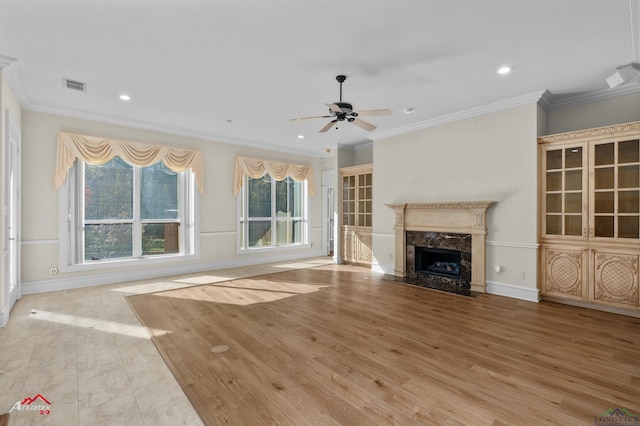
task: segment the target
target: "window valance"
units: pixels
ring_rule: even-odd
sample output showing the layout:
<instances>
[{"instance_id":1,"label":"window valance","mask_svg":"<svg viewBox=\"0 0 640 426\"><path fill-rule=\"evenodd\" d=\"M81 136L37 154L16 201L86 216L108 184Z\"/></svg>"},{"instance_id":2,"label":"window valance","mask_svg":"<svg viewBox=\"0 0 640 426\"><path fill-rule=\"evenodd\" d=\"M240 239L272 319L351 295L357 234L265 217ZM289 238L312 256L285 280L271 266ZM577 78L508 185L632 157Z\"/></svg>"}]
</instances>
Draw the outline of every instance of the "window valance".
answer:
<instances>
[{"instance_id":1,"label":"window valance","mask_svg":"<svg viewBox=\"0 0 640 426\"><path fill-rule=\"evenodd\" d=\"M310 166L300 165L282 162L269 161L265 160L242 157L236 157L234 183L234 196L240 195L244 175L256 179L268 174L279 181L284 180L287 176L297 181L302 181L306 179L308 182L308 189L310 196L314 196L313 173L313 168Z\"/></svg>"},{"instance_id":2,"label":"window valance","mask_svg":"<svg viewBox=\"0 0 640 426\"><path fill-rule=\"evenodd\" d=\"M149 166L161 161L166 167L175 172L181 172L191 169L194 175L196 183L201 194L204 190L203 183L203 159L200 151L175 148L159 145L143 144L111 139L60 132L58 136L57 155L57 163L55 172L54 183L56 188L61 187L70 169L77 158L88 163L101 165L108 162L116 156L132 165L140 167Z\"/></svg>"}]
</instances>

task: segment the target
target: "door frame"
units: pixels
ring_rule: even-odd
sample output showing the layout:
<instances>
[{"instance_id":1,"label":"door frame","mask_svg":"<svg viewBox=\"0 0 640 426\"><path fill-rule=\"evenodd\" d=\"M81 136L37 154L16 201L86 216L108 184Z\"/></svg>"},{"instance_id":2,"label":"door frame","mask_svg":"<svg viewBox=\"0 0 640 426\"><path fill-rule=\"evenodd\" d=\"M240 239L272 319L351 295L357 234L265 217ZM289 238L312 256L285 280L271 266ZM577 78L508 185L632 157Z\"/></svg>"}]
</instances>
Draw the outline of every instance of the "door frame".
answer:
<instances>
[{"instance_id":1,"label":"door frame","mask_svg":"<svg viewBox=\"0 0 640 426\"><path fill-rule=\"evenodd\" d=\"M323 256L330 256L335 257L335 197L334 187L322 187L322 253Z\"/></svg>"},{"instance_id":2,"label":"door frame","mask_svg":"<svg viewBox=\"0 0 640 426\"><path fill-rule=\"evenodd\" d=\"M0 327L4 326L8 320L10 312L17 300L21 298L21 218L21 129L19 125L14 119L9 109L6 109L5 116L6 145L5 150L5 197L4 204L6 211L4 227L5 233L5 244L6 250L4 254L5 272L5 305L0 313Z\"/></svg>"},{"instance_id":3,"label":"door frame","mask_svg":"<svg viewBox=\"0 0 640 426\"><path fill-rule=\"evenodd\" d=\"M336 198L336 172L334 168L327 170L323 170L321 176L322 198L321 203L322 207L321 216L322 223L321 250L323 256L330 256L330 246L333 242L333 252L332 257L334 262L336 261L337 251L337 233Z\"/></svg>"}]
</instances>

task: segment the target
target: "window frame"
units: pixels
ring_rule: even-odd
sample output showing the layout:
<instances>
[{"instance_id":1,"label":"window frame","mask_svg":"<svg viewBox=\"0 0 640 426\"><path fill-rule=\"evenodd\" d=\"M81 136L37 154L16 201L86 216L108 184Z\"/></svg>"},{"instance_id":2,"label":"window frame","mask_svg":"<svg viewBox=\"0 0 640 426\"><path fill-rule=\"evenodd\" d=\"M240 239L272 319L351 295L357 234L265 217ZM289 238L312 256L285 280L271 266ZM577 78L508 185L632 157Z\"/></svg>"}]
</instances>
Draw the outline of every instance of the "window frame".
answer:
<instances>
[{"instance_id":1,"label":"window frame","mask_svg":"<svg viewBox=\"0 0 640 426\"><path fill-rule=\"evenodd\" d=\"M308 180L298 181L302 186L301 207L300 205L301 216L281 217L277 217L276 204L276 185L278 181L274 177L267 173L271 179L271 217L249 217L249 186L248 182L249 176L244 175L241 193L238 199L238 209L239 213L238 230L238 254L262 251L289 250L310 247L310 223L309 218L310 198L308 186ZM255 221L265 221L270 219L271 223L272 235L277 233L277 222L285 222L298 220L302 222L302 242L298 243L285 244L277 245L277 238L271 237L271 245L256 246L250 247L248 227L250 222Z\"/></svg>"},{"instance_id":2,"label":"window frame","mask_svg":"<svg viewBox=\"0 0 640 426\"><path fill-rule=\"evenodd\" d=\"M180 212L178 219L142 219L140 214L141 200L140 196L142 167L133 166L133 219L117 220L84 220L84 173L86 162L77 158L59 192L60 200L60 272L70 272L84 270L117 268L122 266L145 265L179 259L191 259L199 257L199 193L196 188L194 175L191 171L177 172L178 180L178 208ZM84 235L83 228L86 223L132 223L132 256L88 261L84 259ZM142 250L142 225L148 223L170 223L180 223L181 231L178 238L179 252L174 253L143 255Z\"/></svg>"}]
</instances>

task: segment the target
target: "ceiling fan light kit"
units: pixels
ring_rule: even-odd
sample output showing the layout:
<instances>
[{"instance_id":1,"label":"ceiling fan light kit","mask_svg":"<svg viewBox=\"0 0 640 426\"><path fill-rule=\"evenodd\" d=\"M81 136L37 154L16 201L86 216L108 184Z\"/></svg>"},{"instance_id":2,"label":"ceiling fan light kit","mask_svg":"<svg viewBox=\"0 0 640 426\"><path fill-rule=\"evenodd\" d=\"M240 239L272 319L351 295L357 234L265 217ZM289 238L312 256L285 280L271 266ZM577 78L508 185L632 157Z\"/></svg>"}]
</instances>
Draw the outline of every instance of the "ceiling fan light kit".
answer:
<instances>
[{"instance_id":1,"label":"ceiling fan light kit","mask_svg":"<svg viewBox=\"0 0 640 426\"><path fill-rule=\"evenodd\" d=\"M344 75L337 75L336 79L340 85L339 101L331 104L325 104L329 110L329 115L322 116L306 117L293 119L290 121L324 118L334 118L323 127L318 133L325 133L335 125L336 129L339 122L347 121L356 125L367 131L376 130L376 126L357 117L360 116L379 116L390 115L390 111L386 109L370 110L355 112L351 103L343 102L342 97L342 83L348 78Z\"/></svg>"}]
</instances>

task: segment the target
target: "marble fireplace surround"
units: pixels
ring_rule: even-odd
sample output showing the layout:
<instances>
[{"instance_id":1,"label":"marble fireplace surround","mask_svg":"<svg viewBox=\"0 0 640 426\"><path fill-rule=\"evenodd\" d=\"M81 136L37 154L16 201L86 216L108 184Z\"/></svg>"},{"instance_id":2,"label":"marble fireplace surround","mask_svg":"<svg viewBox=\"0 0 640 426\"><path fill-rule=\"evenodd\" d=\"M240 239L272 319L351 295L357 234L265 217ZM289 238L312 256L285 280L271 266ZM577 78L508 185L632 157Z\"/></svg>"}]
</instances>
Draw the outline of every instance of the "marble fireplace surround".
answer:
<instances>
[{"instance_id":1,"label":"marble fireplace surround","mask_svg":"<svg viewBox=\"0 0 640 426\"><path fill-rule=\"evenodd\" d=\"M406 275L406 231L441 232L446 232L462 234L471 234L472 241L471 246L471 291L486 293L486 212L496 201L471 201L469 202L415 203L393 204L385 204L395 212L395 264L394 275L404 279Z\"/></svg>"}]
</instances>

